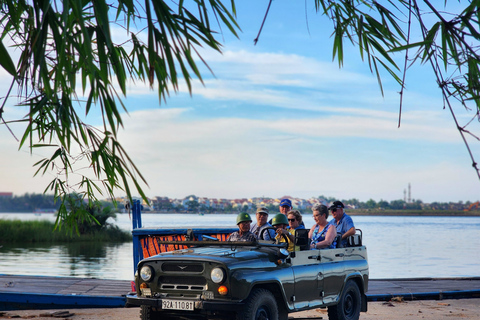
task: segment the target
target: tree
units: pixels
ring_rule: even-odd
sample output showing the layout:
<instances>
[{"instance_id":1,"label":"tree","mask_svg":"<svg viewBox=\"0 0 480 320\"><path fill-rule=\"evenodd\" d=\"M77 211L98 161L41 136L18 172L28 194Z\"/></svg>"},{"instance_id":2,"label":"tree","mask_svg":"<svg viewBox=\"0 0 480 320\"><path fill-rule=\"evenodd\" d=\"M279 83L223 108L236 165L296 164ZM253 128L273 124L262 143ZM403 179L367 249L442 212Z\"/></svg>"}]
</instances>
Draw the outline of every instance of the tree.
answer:
<instances>
[{"instance_id":1,"label":"tree","mask_svg":"<svg viewBox=\"0 0 480 320\"><path fill-rule=\"evenodd\" d=\"M202 78L195 59L199 55L197 48L205 46L220 52L220 43L216 40L211 18L214 17L220 29L222 25L236 35L235 8L233 0L229 9L219 0L190 2L188 6L184 2L150 1L140 4L130 0L121 0L111 3L104 0L87 1L55 0L46 1L4 0L0 2L0 24L2 28L0 47L0 64L12 77L12 83L0 106L0 116L2 124L21 123L27 127L19 141L19 147L38 148L53 150L49 156L36 163L37 175L51 171L56 175L45 191L51 190L61 202L57 223L76 213L67 211L67 198L72 191L95 202L95 192L114 198L114 189L121 188L131 197L131 184L147 200L139 181L146 181L117 139L117 132L122 126L121 109L127 111L121 100L127 95L127 80L147 82L152 86L158 85L159 100L165 100L171 90L177 90L182 77L190 90L192 77ZM11 92L16 85L19 93L16 104L29 107L28 115L22 119L5 120L6 102L13 98ZM84 120L95 108L99 109L104 127L99 130ZM115 43L110 28L115 25L124 29L126 38L120 43ZM7 50L8 42L20 52L20 58L15 63ZM141 33L143 28L147 31L146 42L142 41ZM84 165L92 169L85 174L80 170ZM80 174L80 178L74 181L71 173ZM82 210L79 214L89 215L88 211Z\"/></svg>"},{"instance_id":2,"label":"tree","mask_svg":"<svg viewBox=\"0 0 480 320\"><path fill-rule=\"evenodd\" d=\"M174 208L173 207L172 203L170 201L166 201L164 202L160 202L160 204L159 209L165 211L169 211Z\"/></svg>"},{"instance_id":3,"label":"tree","mask_svg":"<svg viewBox=\"0 0 480 320\"><path fill-rule=\"evenodd\" d=\"M200 204L195 200L191 200L187 202L186 201L187 211L191 211L193 212L197 211L198 207L199 209Z\"/></svg>"},{"instance_id":4,"label":"tree","mask_svg":"<svg viewBox=\"0 0 480 320\"><path fill-rule=\"evenodd\" d=\"M366 202L365 206L366 204L366 208L370 209L374 209L375 208L377 204L375 200L371 199L370 199Z\"/></svg>"},{"instance_id":5,"label":"tree","mask_svg":"<svg viewBox=\"0 0 480 320\"><path fill-rule=\"evenodd\" d=\"M115 188L122 188L131 198L131 184L146 199L139 180L147 183L116 138L118 130L122 127L121 109L126 109L121 100L127 93L126 83L129 78L158 86L159 100L165 100L171 90L176 91L182 77L191 91L191 77L202 78L195 60L198 47L203 46L221 52L220 43L216 40L211 17L221 27L236 35L235 0L217 0L184 2L150 1L139 3L129 0L121 0L110 3L104 0L88 1L53 1L2 0L0 4L0 24L2 28L0 47L0 64L12 77L12 86L0 105L0 116L4 125L19 122L27 126L19 142L20 147L52 149L51 155L36 163L37 173L42 174L50 170L58 174L47 187L61 202L59 218L68 216L64 200L73 189L89 199L95 199L95 192L103 192L113 198ZM315 9L333 23L333 56L342 67L344 59L344 42L348 41L359 49L360 56L367 61L382 90L381 74L384 70L400 84L399 126L402 112L402 100L408 68L414 64L426 64L431 66L443 95L445 107L449 110L471 157L473 166L480 180L480 171L467 141L467 135L480 142L479 137L470 129L476 119L480 119L480 58L477 52L480 38L479 23L479 1L469 1L461 7L450 9L448 1L437 2L410 0L314 0ZM6 121L4 117L6 101L12 98L11 94L13 86L18 86L18 104L30 108L26 118ZM85 118L96 106L100 109L104 128L99 129L86 122ZM111 25L121 26L129 38L117 44L111 36ZM461 123L456 116L455 101L470 113L470 120ZM79 173L85 162L94 175L81 174L79 181L72 182L72 172ZM11 42L21 56L15 63L6 48ZM403 66L397 62L397 54L403 54ZM143 27L146 33L146 42L139 36Z\"/></svg>"},{"instance_id":6,"label":"tree","mask_svg":"<svg viewBox=\"0 0 480 320\"><path fill-rule=\"evenodd\" d=\"M359 208L361 203L360 202L358 199L354 198L352 199L346 200L346 204L348 204L354 207L355 208Z\"/></svg>"},{"instance_id":7,"label":"tree","mask_svg":"<svg viewBox=\"0 0 480 320\"><path fill-rule=\"evenodd\" d=\"M83 234L90 233L101 230L110 226L110 224L106 221L110 218L116 219L116 215L111 204L98 201L93 201L85 202L81 195L75 193L66 198L66 202L65 204L66 208L70 214L64 218L57 224L59 228L73 226L77 234Z\"/></svg>"},{"instance_id":8,"label":"tree","mask_svg":"<svg viewBox=\"0 0 480 320\"><path fill-rule=\"evenodd\" d=\"M377 208L382 209L389 209L390 207L389 203L386 201L381 199L376 205Z\"/></svg>"},{"instance_id":9,"label":"tree","mask_svg":"<svg viewBox=\"0 0 480 320\"><path fill-rule=\"evenodd\" d=\"M338 59L339 65L342 66L345 39L358 48L360 56L368 61L370 68L376 75L383 95L380 69L386 70L400 85L400 96L399 127L401 122L402 102L408 68L416 63L429 65L432 69L443 96L445 108L450 111L455 125L465 144L478 178L480 179L480 170L467 141L467 136L479 142L480 137L466 127L475 121L480 122L480 53L478 52L480 37L479 23L480 19L480 1L468 1L463 5L447 5L454 1L433 2L428 0L389 0L385 1L367 0L315 0L315 8L333 22L333 57ZM456 115L455 104L458 104L465 109L470 117L462 123ZM403 67L399 67L395 61L395 53L404 53ZM411 50L415 50L411 59ZM417 37L421 40L413 42Z\"/></svg>"},{"instance_id":10,"label":"tree","mask_svg":"<svg viewBox=\"0 0 480 320\"><path fill-rule=\"evenodd\" d=\"M405 208L406 204L404 200L394 200L390 202L390 208L396 210L401 210Z\"/></svg>"},{"instance_id":11,"label":"tree","mask_svg":"<svg viewBox=\"0 0 480 320\"><path fill-rule=\"evenodd\" d=\"M422 210L422 201L420 200L416 200L418 201L414 201L411 203L407 203L406 205L406 209L413 210Z\"/></svg>"},{"instance_id":12,"label":"tree","mask_svg":"<svg viewBox=\"0 0 480 320\"><path fill-rule=\"evenodd\" d=\"M233 207L231 203L228 203L224 206L223 211L226 212L231 212L233 211Z\"/></svg>"},{"instance_id":13,"label":"tree","mask_svg":"<svg viewBox=\"0 0 480 320\"><path fill-rule=\"evenodd\" d=\"M270 203L266 206L270 213L270 215L274 215L278 213L279 209L279 208L271 203Z\"/></svg>"}]
</instances>

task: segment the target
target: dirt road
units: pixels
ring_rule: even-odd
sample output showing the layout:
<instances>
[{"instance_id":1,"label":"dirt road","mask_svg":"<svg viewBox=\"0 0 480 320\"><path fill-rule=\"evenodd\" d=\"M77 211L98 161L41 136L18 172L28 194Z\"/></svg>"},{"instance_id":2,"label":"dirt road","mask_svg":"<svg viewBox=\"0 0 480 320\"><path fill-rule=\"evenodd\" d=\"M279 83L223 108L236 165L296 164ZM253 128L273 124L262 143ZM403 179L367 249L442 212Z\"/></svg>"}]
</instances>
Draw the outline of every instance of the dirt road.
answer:
<instances>
[{"instance_id":1,"label":"dirt road","mask_svg":"<svg viewBox=\"0 0 480 320\"><path fill-rule=\"evenodd\" d=\"M367 305L369 309L367 313L361 313L360 320L395 320L418 319L426 320L457 319L476 320L480 319L480 299L461 299L459 300L440 300L436 301L432 300L420 301L394 302L371 302ZM53 310L28 310L0 312L0 319L7 319L11 318L22 319L49 320L55 319L88 320L139 320L139 308L113 308L111 309L75 309ZM325 309L318 309L290 314L288 319L329 319Z\"/></svg>"}]
</instances>

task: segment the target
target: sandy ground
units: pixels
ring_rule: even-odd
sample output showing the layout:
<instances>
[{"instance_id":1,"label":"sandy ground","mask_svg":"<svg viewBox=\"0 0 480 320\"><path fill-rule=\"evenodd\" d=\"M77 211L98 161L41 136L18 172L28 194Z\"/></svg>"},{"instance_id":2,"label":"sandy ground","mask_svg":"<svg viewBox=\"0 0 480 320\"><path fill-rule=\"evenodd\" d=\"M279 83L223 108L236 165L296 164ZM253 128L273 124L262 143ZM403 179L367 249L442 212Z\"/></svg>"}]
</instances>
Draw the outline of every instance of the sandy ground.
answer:
<instances>
[{"instance_id":1,"label":"sandy ground","mask_svg":"<svg viewBox=\"0 0 480 320\"><path fill-rule=\"evenodd\" d=\"M369 309L367 313L361 313L360 319L365 320L394 320L417 319L435 320L444 319L454 320L461 319L469 319L476 320L480 319L480 299L462 299L458 300L441 300L437 301L433 300L397 302L371 302L367 305ZM139 319L139 308L114 308L110 309L74 309L52 310L28 310L0 312L0 319L8 319L12 318L21 319L51 320L56 318L61 319L84 320L126 320ZM289 319L329 319L325 309L318 309L301 312L293 313L289 315Z\"/></svg>"}]
</instances>

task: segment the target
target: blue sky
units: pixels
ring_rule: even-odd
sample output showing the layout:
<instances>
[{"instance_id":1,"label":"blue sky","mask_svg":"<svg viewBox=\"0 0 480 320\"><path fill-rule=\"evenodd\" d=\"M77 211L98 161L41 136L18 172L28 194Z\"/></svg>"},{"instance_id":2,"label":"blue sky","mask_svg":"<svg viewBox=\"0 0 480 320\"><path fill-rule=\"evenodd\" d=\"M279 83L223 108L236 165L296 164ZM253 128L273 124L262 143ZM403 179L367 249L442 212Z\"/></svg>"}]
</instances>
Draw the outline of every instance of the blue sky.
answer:
<instances>
[{"instance_id":1,"label":"blue sky","mask_svg":"<svg viewBox=\"0 0 480 320\"><path fill-rule=\"evenodd\" d=\"M274 1L257 46L252 45L259 30L268 1L238 1L238 19L242 31L239 39L223 33L223 55L207 50L202 53L215 75L204 70L204 87L195 79L192 97L182 82L179 92L160 105L156 92L139 83L131 84L126 103L130 114L124 116L125 128L120 134L120 140L148 181L147 196L183 197L190 194L221 198L233 198L262 196L279 197L286 195L305 198L322 195L343 199L357 198L362 201L403 199L403 193L410 183L412 187L412 198L426 202L479 201L480 184L459 134L448 111L443 109L443 103L429 66L417 66L407 73L407 89L405 93L401 127L397 129L400 87L387 75L383 74L384 96L382 96L375 76L371 74L367 64L360 60L357 48L346 47L344 67L339 69L337 60L332 61L331 24L325 18L315 13L312 4ZM3 168L10 168L0 172L0 191L12 191L17 194L43 191L51 177L33 178L32 164L39 160L37 154L30 156L26 150L17 151L17 145L5 127L0 126L1 163ZM457 115L463 123L473 116L457 106ZM473 153L480 159L480 144L472 141ZM5 117L14 116L19 109L6 111ZM10 82L0 80L2 93ZM2 70L0 79L9 79ZM98 121L93 115L89 121Z\"/></svg>"}]
</instances>

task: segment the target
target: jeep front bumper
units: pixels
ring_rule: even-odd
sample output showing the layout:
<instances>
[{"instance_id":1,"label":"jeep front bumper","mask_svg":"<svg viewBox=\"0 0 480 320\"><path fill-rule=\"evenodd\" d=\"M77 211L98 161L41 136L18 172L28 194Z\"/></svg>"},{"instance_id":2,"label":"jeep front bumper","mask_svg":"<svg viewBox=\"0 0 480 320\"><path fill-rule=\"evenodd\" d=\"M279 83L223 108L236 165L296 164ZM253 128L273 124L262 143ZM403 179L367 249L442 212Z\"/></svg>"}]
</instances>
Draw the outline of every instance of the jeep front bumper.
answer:
<instances>
[{"instance_id":1,"label":"jeep front bumper","mask_svg":"<svg viewBox=\"0 0 480 320\"><path fill-rule=\"evenodd\" d=\"M241 301L225 301L203 300L195 300L194 303L195 307L194 308L195 310L214 311L238 311L242 309L245 304ZM143 305L161 309L162 307L162 298L155 298L139 297L133 293L129 293L126 297L126 307L139 306Z\"/></svg>"}]
</instances>

